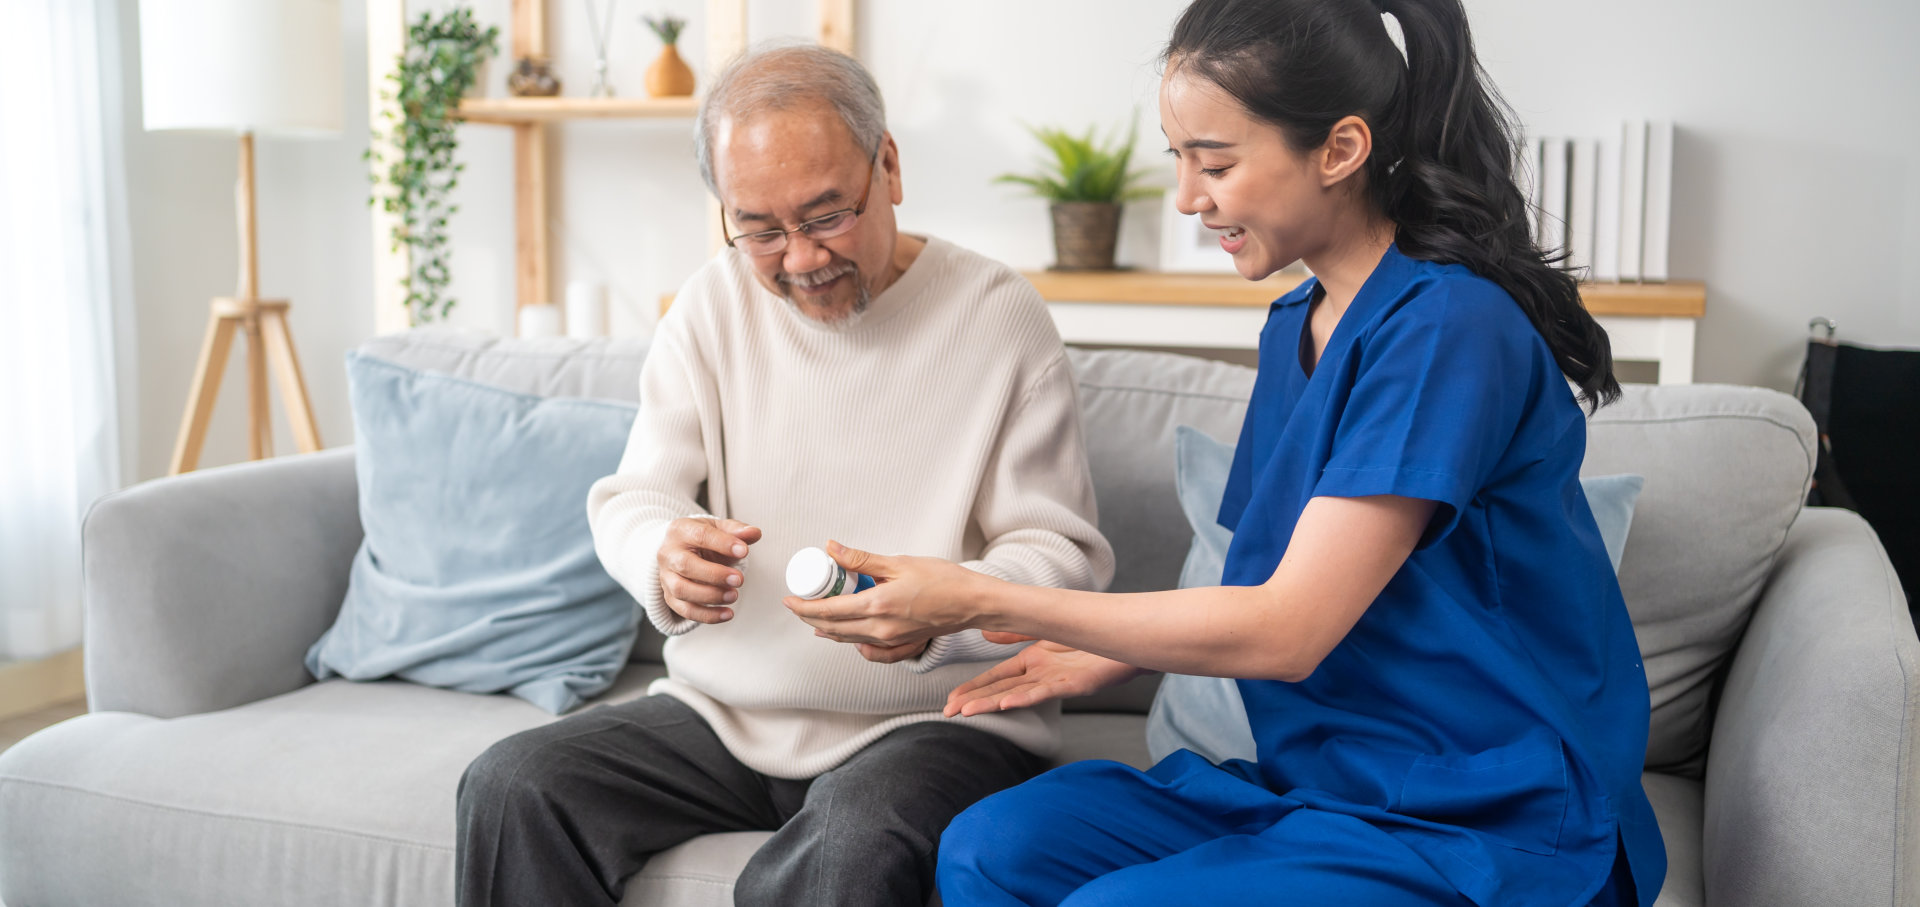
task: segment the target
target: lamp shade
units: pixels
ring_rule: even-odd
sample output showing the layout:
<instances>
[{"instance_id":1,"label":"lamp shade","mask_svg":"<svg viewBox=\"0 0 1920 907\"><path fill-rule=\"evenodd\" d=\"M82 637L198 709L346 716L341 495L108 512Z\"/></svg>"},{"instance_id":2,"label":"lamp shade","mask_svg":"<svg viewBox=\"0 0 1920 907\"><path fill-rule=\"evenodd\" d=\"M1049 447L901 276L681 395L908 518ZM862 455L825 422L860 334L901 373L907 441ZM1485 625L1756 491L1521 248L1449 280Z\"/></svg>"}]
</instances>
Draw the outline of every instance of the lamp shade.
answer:
<instances>
[{"instance_id":1,"label":"lamp shade","mask_svg":"<svg viewBox=\"0 0 1920 907\"><path fill-rule=\"evenodd\" d=\"M342 38L338 0L139 0L144 124L147 130L191 130L315 136L338 134L343 119Z\"/></svg>"}]
</instances>

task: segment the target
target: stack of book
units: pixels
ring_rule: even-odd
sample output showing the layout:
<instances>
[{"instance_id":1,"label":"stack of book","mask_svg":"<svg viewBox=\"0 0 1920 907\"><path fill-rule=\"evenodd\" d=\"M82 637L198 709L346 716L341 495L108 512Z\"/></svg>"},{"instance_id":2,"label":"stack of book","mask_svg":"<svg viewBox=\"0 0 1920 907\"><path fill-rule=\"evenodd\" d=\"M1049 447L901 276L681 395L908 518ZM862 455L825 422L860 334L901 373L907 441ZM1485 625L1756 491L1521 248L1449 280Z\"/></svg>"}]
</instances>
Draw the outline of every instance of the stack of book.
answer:
<instances>
[{"instance_id":1,"label":"stack of book","mask_svg":"<svg viewBox=\"0 0 1920 907\"><path fill-rule=\"evenodd\" d=\"M1668 280L1674 127L1671 121L1629 121L1616 136L1605 138L1545 138L1528 136L1521 144L1517 173L1534 215L1535 239L1544 250L1566 253L1567 264L1590 281L1661 282Z\"/></svg>"}]
</instances>

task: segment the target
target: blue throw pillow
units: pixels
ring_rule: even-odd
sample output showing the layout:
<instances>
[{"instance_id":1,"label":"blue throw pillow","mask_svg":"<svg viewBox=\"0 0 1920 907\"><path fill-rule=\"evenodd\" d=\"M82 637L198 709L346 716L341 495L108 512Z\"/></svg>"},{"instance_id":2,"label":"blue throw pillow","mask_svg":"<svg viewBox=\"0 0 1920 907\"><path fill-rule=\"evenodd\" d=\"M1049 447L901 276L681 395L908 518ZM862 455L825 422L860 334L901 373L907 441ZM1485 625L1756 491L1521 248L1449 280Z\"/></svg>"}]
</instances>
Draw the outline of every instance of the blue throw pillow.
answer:
<instances>
[{"instance_id":1,"label":"blue throw pillow","mask_svg":"<svg viewBox=\"0 0 1920 907\"><path fill-rule=\"evenodd\" d=\"M318 679L372 680L392 676L427 685L478 693L509 692L557 715L608 688L624 665L637 631L636 603L601 567L584 510L590 484L617 469L637 408L633 403L524 395L351 353L346 363L357 442L356 467L365 539L352 564L348 593L334 626L307 652L306 667Z\"/></svg>"},{"instance_id":2,"label":"blue throw pillow","mask_svg":"<svg viewBox=\"0 0 1920 907\"><path fill-rule=\"evenodd\" d=\"M1644 485L1644 477L1632 474L1623 474L1595 477L1583 477L1580 481L1613 568L1617 573L1624 550L1637 498Z\"/></svg>"},{"instance_id":3,"label":"blue throw pillow","mask_svg":"<svg viewBox=\"0 0 1920 907\"><path fill-rule=\"evenodd\" d=\"M1237 685L1233 679L1167 674L1150 708L1146 732L1149 752L1155 763L1179 749L1189 749L1217 764L1230 759L1255 760L1257 751ZM1216 521L1234 449L1186 425L1176 428L1176 492L1195 534L1180 580L1181 589L1219 585L1232 533ZM1617 572L1636 500L1645 482L1638 474L1581 478L1581 486L1588 499L1612 565Z\"/></svg>"}]
</instances>

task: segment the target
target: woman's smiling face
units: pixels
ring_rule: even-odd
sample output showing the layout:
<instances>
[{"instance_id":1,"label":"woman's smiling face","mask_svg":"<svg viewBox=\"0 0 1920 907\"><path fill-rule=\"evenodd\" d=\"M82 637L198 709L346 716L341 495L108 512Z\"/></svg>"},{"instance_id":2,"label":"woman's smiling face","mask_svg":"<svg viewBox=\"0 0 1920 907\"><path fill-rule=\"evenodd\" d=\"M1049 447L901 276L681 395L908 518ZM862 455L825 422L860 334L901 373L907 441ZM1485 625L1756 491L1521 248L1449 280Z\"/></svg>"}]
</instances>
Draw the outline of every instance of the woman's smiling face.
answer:
<instances>
[{"instance_id":1,"label":"woman's smiling face","mask_svg":"<svg viewBox=\"0 0 1920 907\"><path fill-rule=\"evenodd\" d=\"M1207 227L1221 232L1221 246L1233 256L1238 273L1250 280L1259 280L1303 258L1312 256L1325 241L1325 226L1336 214L1337 194L1324 185L1314 162L1321 152L1302 153L1291 147L1278 127L1253 117L1233 98L1209 80L1189 73L1177 58L1169 62L1158 93L1162 125L1177 171L1176 209L1185 214L1198 214Z\"/></svg>"}]
</instances>

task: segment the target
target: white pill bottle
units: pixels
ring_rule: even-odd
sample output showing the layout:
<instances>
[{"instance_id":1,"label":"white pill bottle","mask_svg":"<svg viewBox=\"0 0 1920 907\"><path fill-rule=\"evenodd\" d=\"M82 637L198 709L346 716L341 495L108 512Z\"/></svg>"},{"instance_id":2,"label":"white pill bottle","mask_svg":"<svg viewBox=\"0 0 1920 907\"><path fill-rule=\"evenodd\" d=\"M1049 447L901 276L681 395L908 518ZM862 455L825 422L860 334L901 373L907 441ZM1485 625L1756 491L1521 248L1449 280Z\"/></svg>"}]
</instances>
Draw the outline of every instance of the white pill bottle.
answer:
<instances>
[{"instance_id":1,"label":"white pill bottle","mask_svg":"<svg viewBox=\"0 0 1920 907\"><path fill-rule=\"evenodd\" d=\"M837 563L820 547L808 547L796 552L789 562L786 575L788 588L795 597L814 600L845 594L853 594L873 587L875 583L871 577L849 571Z\"/></svg>"}]
</instances>

